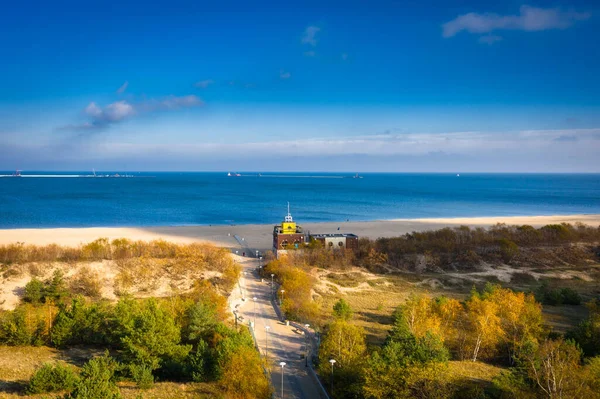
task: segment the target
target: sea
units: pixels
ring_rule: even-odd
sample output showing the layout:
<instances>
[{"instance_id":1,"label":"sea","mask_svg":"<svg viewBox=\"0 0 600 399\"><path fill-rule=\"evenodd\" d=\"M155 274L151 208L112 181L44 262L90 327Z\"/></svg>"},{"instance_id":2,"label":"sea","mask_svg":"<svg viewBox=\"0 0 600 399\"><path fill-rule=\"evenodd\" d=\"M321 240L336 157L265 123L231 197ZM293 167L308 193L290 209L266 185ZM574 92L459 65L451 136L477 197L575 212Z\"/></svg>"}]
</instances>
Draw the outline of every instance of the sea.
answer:
<instances>
[{"instance_id":1,"label":"sea","mask_svg":"<svg viewBox=\"0 0 600 399\"><path fill-rule=\"evenodd\" d=\"M478 174L374 173L357 175L350 173L243 173L239 176L221 173L163 172L125 173L129 177L76 177L90 172L25 172L22 177L0 177L0 229L22 228L216 225L255 224L272 224L280 221L287 212L288 201L294 218L303 222L352 221L453 217L600 214L600 174ZM119 172L95 172L104 176ZM26 177L39 174L45 177ZM13 172L0 172L9 175Z\"/></svg>"}]
</instances>

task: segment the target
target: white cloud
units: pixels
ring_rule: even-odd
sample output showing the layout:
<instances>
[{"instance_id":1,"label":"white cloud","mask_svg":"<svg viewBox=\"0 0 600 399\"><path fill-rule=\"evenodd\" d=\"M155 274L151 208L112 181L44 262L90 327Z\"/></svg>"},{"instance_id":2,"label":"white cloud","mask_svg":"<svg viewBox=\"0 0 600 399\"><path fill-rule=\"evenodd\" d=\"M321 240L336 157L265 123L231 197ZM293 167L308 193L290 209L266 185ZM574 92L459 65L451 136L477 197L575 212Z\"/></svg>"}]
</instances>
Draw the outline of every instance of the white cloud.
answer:
<instances>
[{"instance_id":1,"label":"white cloud","mask_svg":"<svg viewBox=\"0 0 600 399\"><path fill-rule=\"evenodd\" d=\"M291 77L291 73L283 70L281 70L280 73L280 79L289 79Z\"/></svg>"},{"instance_id":2,"label":"white cloud","mask_svg":"<svg viewBox=\"0 0 600 399\"><path fill-rule=\"evenodd\" d=\"M311 50L312 51L308 51L304 52L304 56L308 57L312 57L316 56L316 52Z\"/></svg>"},{"instance_id":3,"label":"white cloud","mask_svg":"<svg viewBox=\"0 0 600 399\"><path fill-rule=\"evenodd\" d=\"M303 44L308 44L312 46L316 46L318 41L316 37L317 33L321 30L319 27L315 26L308 26L305 30L302 36L301 41Z\"/></svg>"},{"instance_id":4,"label":"white cloud","mask_svg":"<svg viewBox=\"0 0 600 399\"><path fill-rule=\"evenodd\" d=\"M478 40L479 43L491 45L495 43L503 40L504 39L500 36L488 34L488 35L481 36Z\"/></svg>"},{"instance_id":5,"label":"white cloud","mask_svg":"<svg viewBox=\"0 0 600 399\"><path fill-rule=\"evenodd\" d=\"M202 89L206 88L211 85L214 84L214 81L210 79L206 79L208 80L204 80L196 82L194 86L198 88L202 88Z\"/></svg>"},{"instance_id":6,"label":"white cloud","mask_svg":"<svg viewBox=\"0 0 600 399\"><path fill-rule=\"evenodd\" d=\"M95 102L90 103L84 110L85 114L92 118L94 122L101 123L109 123L118 122L134 115L135 113L133 106L126 101L122 100L110 104L101 109Z\"/></svg>"},{"instance_id":7,"label":"white cloud","mask_svg":"<svg viewBox=\"0 0 600 399\"><path fill-rule=\"evenodd\" d=\"M126 81L117 89L116 93L118 94L122 94L127 90L128 86L128 81Z\"/></svg>"},{"instance_id":8,"label":"white cloud","mask_svg":"<svg viewBox=\"0 0 600 399\"><path fill-rule=\"evenodd\" d=\"M60 128L62 130L66 129L73 130L86 130L95 127L101 127L126 120L138 114L164 110L173 110L201 106L205 103L198 97L194 95L180 96L173 96L173 95L158 100L154 99L133 103L123 100L117 101L102 107L92 101L84 110L84 114L90 118L90 121L79 125L70 125Z\"/></svg>"},{"instance_id":9,"label":"white cloud","mask_svg":"<svg viewBox=\"0 0 600 399\"><path fill-rule=\"evenodd\" d=\"M189 95L180 97L174 96L170 96L165 98L159 102L161 108L170 109L175 109L193 107L204 105L204 102L198 97L194 95Z\"/></svg>"},{"instance_id":10,"label":"white cloud","mask_svg":"<svg viewBox=\"0 0 600 399\"><path fill-rule=\"evenodd\" d=\"M558 8L551 8L545 9L525 5L521 6L519 15L501 15L493 13L470 13L462 15L442 25L443 32L442 35L446 38L452 37L461 32L466 31L473 34L484 34L499 30L540 31L554 29L565 29L573 25L575 22L589 19L591 15L589 12L564 11Z\"/></svg>"}]
</instances>

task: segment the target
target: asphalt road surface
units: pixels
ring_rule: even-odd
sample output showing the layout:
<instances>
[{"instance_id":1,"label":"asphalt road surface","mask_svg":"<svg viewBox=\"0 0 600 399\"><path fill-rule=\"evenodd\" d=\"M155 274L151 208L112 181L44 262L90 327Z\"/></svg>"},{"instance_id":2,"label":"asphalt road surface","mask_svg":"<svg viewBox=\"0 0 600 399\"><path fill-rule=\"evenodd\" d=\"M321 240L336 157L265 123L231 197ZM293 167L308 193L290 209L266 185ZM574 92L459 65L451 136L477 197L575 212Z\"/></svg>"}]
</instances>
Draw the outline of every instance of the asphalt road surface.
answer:
<instances>
[{"instance_id":1,"label":"asphalt road surface","mask_svg":"<svg viewBox=\"0 0 600 399\"><path fill-rule=\"evenodd\" d=\"M320 398L320 392L315 382L308 373L305 357L306 349L306 340L304 334L291 326L287 326L279 320L270 300L271 296L271 287L270 280L261 281L256 271L259 260L252 258L235 257L237 261L243 268L239 286L235 288L230 301L231 309L237 309L241 319L240 323L247 325L254 323L256 337L261 355L267 359L268 366L271 371L272 381L276 398L316 399ZM279 363L284 361L286 365L282 368ZM282 390L282 371L283 373L283 393Z\"/></svg>"}]
</instances>

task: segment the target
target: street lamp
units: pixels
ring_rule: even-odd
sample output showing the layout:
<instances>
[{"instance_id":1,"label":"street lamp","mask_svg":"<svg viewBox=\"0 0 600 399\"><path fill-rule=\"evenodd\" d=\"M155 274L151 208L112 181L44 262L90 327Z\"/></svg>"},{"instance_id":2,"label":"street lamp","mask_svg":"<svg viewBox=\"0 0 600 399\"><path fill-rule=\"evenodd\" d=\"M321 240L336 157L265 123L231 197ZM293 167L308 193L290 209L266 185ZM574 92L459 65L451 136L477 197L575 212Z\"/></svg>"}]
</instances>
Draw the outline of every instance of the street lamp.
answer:
<instances>
[{"instance_id":1,"label":"street lamp","mask_svg":"<svg viewBox=\"0 0 600 399\"><path fill-rule=\"evenodd\" d=\"M285 398L284 397L284 393L283 389L284 385L283 386L284 378L284 367L286 364L285 362L281 362L278 364L280 364L282 372L281 371L282 376L281 383L281 399Z\"/></svg>"},{"instance_id":2,"label":"street lamp","mask_svg":"<svg viewBox=\"0 0 600 399\"><path fill-rule=\"evenodd\" d=\"M305 355L306 361L306 367L308 367L308 356L309 352L308 347L310 339L309 337L309 333L308 329L310 326L309 324L305 324L306 331L305 332L305 343L306 357Z\"/></svg>"},{"instance_id":3,"label":"street lamp","mask_svg":"<svg viewBox=\"0 0 600 399\"><path fill-rule=\"evenodd\" d=\"M254 305L254 326L255 328L256 320L256 305L257 297L253 297Z\"/></svg>"},{"instance_id":4,"label":"street lamp","mask_svg":"<svg viewBox=\"0 0 600 399\"><path fill-rule=\"evenodd\" d=\"M272 297L274 296L274 284L273 277L274 279L274 274L271 274L272 281L271 285Z\"/></svg>"},{"instance_id":5,"label":"street lamp","mask_svg":"<svg viewBox=\"0 0 600 399\"><path fill-rule=\"evenodd\" d=\"M285 291L283 288L281 291L280 306L282 306L283 299Z\"/></svg>"},{"instance_id":6,"label":"street lamp","mask_svg":"<svg viewBox=\"0 0 600 399\"><path fill-rule=\"evenodd\" d=\"M270 328L270 326L265 326L266 334L266 360L268 364L268 335Z\"/></svg>"},{"instance_id":7,"label":"street lamp","mask_svg":"<svg viewBox=\"0 0 600 399\"><path fill-rule=\"evenodd\" d=\"M331 365L331 389L331 394L333 394L333 379L334 365L336 362L336 360L334 359L330 359L329 361Z\"/></svg>"}]
</instances>

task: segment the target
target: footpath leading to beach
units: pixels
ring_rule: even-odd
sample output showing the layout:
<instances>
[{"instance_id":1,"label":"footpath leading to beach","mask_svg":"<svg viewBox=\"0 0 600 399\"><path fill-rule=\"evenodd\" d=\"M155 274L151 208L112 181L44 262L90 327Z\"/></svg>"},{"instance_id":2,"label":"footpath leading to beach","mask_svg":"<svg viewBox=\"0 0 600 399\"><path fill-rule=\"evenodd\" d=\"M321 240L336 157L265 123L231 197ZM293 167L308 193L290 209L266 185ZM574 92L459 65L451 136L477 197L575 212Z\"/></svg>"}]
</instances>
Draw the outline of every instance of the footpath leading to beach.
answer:
<instances>
[{"instance_id":1,"label":"footpath leading to beach","mask_svg":"<svg viewBox=\"0 0 600 399\"><path fill-rule=\"evenodd\" d=\"M8 229L0 230L0 244L23 242L29 244L44 245L54 243L62 245L72 246L92 241L100 237L105 237L109 239L124 238L135 240L147 240L163 239L169 241L185 243L196 242L209 242L219 246L235 248L238 244L233 235L250 240L256 248L264 251L272 247L272 224L254 225L187 226L141 227L109 227L75 228L25 229ZM584 215L526 216L506 217L443 218L423 219L402 219L385 221L306 223L298 221L305 231L316 233L353 233L363 237L373 238L398 236L413 231L421 231L466 225L473 227L487 227L497 223L516 224L527 224L539 227L547 224L564 223L582 223L594 226L600 226L600 214Z\"/></svg>"}]
</instances>

